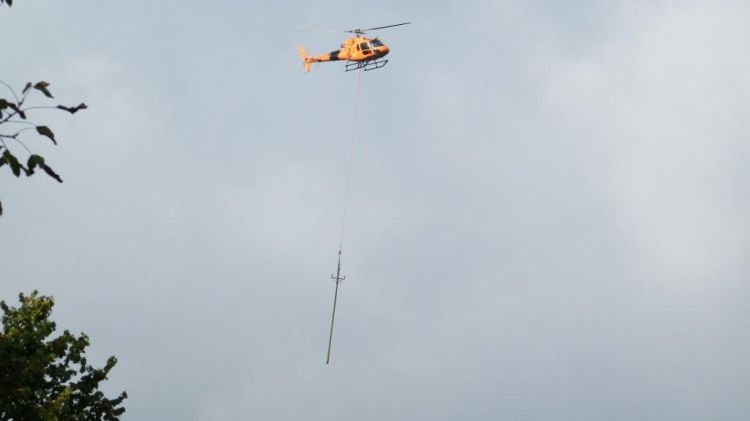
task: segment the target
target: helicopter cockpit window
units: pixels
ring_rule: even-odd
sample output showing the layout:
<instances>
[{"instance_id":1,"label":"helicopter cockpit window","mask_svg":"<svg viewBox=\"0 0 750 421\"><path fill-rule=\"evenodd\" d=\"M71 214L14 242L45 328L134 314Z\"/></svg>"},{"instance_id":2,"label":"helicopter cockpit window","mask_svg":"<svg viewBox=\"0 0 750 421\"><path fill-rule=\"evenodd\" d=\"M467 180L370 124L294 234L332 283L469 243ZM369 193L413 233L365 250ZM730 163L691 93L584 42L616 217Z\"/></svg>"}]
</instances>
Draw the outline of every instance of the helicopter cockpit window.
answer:
<instances>
[{"instance_id":1,"label":"helicopter cockpit window","mask_svg":"<svg viewBox=\"0 0 750 421\"><path fill-rule=\"evenodd\" d=\"M380 40L376 39L372 39L371 41L370 39L370 43L373 48L383 46L383 44Z\"/></svg>"},{"instance_id":2,"label":"helicopter cockpit window","mask_svg":"<svg viewBox=\"0 0 750 421\"><path fill-rule=\"evenodd\" d=\"M370 49L370 48L367 43L368 42L364 42L360 43L361 50L366 51Z\"/></svg>"}]
</instances>

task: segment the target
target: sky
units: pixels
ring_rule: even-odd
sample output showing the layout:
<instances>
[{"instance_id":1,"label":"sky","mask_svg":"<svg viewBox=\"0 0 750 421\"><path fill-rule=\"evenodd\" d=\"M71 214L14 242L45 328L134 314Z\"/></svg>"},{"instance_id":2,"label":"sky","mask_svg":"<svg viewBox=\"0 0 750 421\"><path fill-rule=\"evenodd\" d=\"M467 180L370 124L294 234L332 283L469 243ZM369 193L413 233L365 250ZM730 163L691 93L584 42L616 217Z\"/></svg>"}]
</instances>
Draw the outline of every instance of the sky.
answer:
<instances>
[{"instance_id":1,"label":"sky","mask_svg":"<svg viewBox=\"0 0 750 421\"><path fill-rule=\"evenodd\" d=\"M111 396L127 390L125 420L469 419L474 420L735 420L748 418L750 293L750 148L747 112L750 107L750 4L743 1L453 1L305 2L20 0L0 9L2 33L0 80L20 89L28 81L46 80L60 104L88 103L89 109L74 115L39 110L32 118L53 127L59 146L29 135L24 141L64 178L62 185L42 175L17 180L6 168L0 169L0 268L0 298L14 304L18 293L36 289L55 298L54 318L60 328L91 336L90 359L101 366L110 354L119 360L105 387ZM342 261L345 280L340 287L331 366L325 364L339 235L358 74L343 72L343 63L324 63L306 75L295 46L302 43L311 54L332 51L344 40L343 34L299 32L308 29L349 29L406 22L414 24L375 33L392 49L386 68L362 74Z\"/></svg>"}]
</instances>

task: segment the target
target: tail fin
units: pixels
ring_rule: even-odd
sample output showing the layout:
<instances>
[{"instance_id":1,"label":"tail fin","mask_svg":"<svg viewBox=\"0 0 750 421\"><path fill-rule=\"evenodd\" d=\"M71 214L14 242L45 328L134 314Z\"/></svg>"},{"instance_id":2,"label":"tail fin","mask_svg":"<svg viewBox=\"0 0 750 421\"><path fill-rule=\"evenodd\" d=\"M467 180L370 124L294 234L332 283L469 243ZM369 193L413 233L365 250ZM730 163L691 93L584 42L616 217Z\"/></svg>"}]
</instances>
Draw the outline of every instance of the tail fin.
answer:
<instances>
[{"instance_id":1,"label":"tail fin","mask_svg":"<svg viewBox=\"0 0 750 421\"><path fill-rule=\"evenodd\" d=\"M311 67L312 62L309 57L306 51L302 45L298 45L299 52L303 60L304 64L305 73L309 72Z\"/></svg>"}]
</instances>

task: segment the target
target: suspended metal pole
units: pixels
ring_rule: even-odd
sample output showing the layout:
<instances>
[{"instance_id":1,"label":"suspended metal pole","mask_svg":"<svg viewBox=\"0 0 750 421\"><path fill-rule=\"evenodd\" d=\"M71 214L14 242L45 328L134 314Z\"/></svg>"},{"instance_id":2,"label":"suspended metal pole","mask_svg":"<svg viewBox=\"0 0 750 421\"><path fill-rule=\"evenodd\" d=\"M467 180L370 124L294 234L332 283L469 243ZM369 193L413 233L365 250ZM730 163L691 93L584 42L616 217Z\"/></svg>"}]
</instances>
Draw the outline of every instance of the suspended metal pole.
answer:
<instances>
[{"instance_id":1,"label":"suspended metal pole","mask_svg":"<svg viewBox=\"0 0 750 421\"><path fill-rule=\"evenodd\" d=\"M330 359L332 343L333 332L337 300L337 295L338 289L340 282L344 280L346 276L341 276L341 250L339 250L338 255L338 261L336 275L331 275L331 278L336 282L334 297L329 338L327 355L326 360L326 364L330 364Z\"/></svg>"}]
</instances>

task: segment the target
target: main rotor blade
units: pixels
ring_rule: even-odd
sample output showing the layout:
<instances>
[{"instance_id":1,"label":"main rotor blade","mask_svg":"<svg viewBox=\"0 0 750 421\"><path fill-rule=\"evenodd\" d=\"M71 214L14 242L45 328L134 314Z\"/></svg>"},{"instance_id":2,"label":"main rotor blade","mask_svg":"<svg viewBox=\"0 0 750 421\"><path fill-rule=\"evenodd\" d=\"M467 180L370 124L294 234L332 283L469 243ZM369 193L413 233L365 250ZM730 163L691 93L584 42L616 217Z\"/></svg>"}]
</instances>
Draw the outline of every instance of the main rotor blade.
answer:
<instances>
[{"instance_id":1,"label":"main rotor blade","mask_svg":"<svg viewBox=\"0 0 750 421\"><path fill-rule=\"evenodd\" d=\"M295 32L306 33L340 33L345 31L334 30L320 29L314 29L310 30L299 30Z\"/></svg>"},{"instance_id":2,"label":"main rotor blade","mask_svg":"<svg viewBox=\"0 0 750 421\"><path fill-rule=\"evenodd\" d=\"M396 25L391 25L376 27L362 29L362 28L350 30L342 31L342 32L358 34L363 34L367 32L368 31L382 29L387 28L404 25L411 24L411 22L403 22L405 23L394 24Z\"/></svg>"},{"instance_id":3,"label":"main rotor blade","mask_svg":"<svg viewBox=\"0 0 750 421\"><path fill-rule=\"evenodd\" d=\"M406 22L402 23L391 25L376 27L369 28L365 29L361 29L360 31L368 31L381 29L399 26L410 24L412 23L410 22Z\"/></svg>"}]
</instances>

